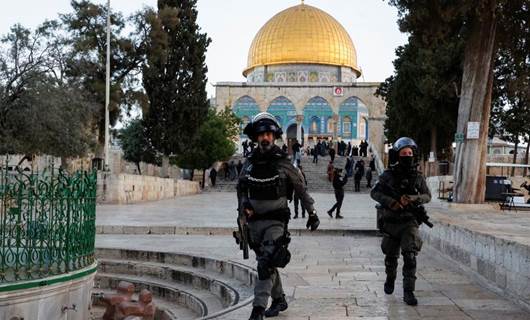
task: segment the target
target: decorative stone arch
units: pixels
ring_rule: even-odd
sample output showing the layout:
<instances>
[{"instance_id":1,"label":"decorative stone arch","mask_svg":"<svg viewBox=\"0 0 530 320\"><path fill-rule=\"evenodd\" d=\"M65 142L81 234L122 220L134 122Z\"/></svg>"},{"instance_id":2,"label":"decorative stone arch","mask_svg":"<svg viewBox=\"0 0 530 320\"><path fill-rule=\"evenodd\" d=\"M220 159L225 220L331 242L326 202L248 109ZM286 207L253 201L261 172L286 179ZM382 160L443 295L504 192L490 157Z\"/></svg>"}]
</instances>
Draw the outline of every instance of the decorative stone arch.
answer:
<instances>
[{"instance_id":1,"label":"decorative stone arch","mask_svg":"<svg viewBox=\"0 0 530 320\"><path fill-rule=\"evenodd\" d=\"M291 100L290 100L284 96L278 96L272 100L267 108L267 111L276 117L278 117L281 119L280 124L282 128L286 128L288 124L292 121L296 119L297 112L295 107Z\"/></svg>"},{"instance_id":2,"label":"decorative stone arch","mask_svg":"<svg viewBox=\"0 0 530 320\"><path fill-rule=\"evenodd\" d=\"M254 116L260 112L259 107L256 102L252 97L246 95L237 99L233 105L232 108L233 113L239 118L241 119L240 130L240 136L243 136L243 130L246 125Z\"/></svg>"},{"instance_id":3,"label":"decorative stone arch","mask_svg":"<svg viewBox=\"0 0 530 320\"><path fill-rule=\"evenodd\" d=\"M356 96L350 96L345 99L340 103L338 113L339 118L337 131L340 136L345 139L357 139L357 125L358 113L360 101Z\"/></svg>"},{"instance_id":4,"label":"decorative stone arch","mask_svg":"<svg viewBox=\"0 0 530 320\"><path fill-rule=\"evenodd\" d=\"M320 96L315 96L310 98L304 106L303 111L305 127L309 128L309 134L327 134L327 124L329 120L333 118L334 113L328 101ZM319 119L318 132L314 132L315 125L313 124L315 119Z\"/></svg>"}]
</instances>

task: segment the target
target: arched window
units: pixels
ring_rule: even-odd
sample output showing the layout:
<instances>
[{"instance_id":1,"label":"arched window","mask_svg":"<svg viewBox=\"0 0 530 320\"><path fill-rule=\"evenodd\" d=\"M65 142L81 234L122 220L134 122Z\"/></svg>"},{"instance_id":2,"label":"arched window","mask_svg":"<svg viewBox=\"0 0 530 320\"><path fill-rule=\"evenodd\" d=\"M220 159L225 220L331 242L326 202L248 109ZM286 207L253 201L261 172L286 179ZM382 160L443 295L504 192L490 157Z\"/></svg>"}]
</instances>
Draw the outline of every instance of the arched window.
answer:
<instances>
[{"instance_id":1,"label":"arched window","mask_svg":"<svg viewBox=\"0 0 530 320\"><path fill-rule=\"evenodd\" d=\"M343 127L343 133L351 135L351 127L352 121L350 117L348 116L347 116L343 118L342 129Z\"/></svg>"},{"instance_id":2,"label":"arched window","mask_svg":"<svg viewBox=\"0 0 530 320\"><path fill-rule=\"evenodd\" d=\"M332 117L328 117L327 120L327 133L333 133L334 126L333 125L333 121Z\"/></svg>"},{"instance_id":3,"label":"arched window","mask_svg":"<svg viewBox=\"0 0 530 320\"><path fill-rule=\"evenodd\" d=\"M320 122L319 118L315 116L311 118L310 131L310 133L319 133L319 126Z\"/></svg>"}]
</instances>

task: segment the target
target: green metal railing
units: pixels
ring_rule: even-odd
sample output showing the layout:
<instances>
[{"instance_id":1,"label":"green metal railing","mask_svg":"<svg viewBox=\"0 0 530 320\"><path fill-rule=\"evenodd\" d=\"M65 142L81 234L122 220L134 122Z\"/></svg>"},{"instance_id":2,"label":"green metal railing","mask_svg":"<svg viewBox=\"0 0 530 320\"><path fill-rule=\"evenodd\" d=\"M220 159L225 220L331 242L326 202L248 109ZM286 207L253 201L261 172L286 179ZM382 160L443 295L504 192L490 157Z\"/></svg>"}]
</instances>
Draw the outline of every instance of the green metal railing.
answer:
<instances>
[{"instance_id":1,"label":"green metal railing","mask_svg":"<svg viewBox=\"0 0 530 320\"><path fill-rule=\"evenodd\" d=\"M39 279L81 269L94 263L96 184L97 175L95 171L91 172L79 171L70 175L61 170L51 168L40 173L13 170L7 164L7 159L6 164L0 168L0 284Z\"/></svg>"}]
</instances>

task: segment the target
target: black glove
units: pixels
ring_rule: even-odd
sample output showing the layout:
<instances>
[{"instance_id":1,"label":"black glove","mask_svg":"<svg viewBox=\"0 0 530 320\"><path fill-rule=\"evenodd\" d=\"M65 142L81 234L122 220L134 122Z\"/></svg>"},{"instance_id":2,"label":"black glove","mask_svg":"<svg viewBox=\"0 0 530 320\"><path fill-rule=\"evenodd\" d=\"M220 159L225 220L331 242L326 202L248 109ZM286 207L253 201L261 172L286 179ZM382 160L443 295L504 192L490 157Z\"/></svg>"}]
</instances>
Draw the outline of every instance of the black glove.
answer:
<instances>
[{"instance_id":1,"label":"black glove","mask_svg":"<svg viewBox=\"0 0 530 320\"><path fill-rule=\"evenodd\" d=\"M319 219L316 213L316 210L314 210L308 215L308 219L306 224L306 228L310 229L312 231L316 230L318 227L320 223Z\"/></svg>"}]
</instances>

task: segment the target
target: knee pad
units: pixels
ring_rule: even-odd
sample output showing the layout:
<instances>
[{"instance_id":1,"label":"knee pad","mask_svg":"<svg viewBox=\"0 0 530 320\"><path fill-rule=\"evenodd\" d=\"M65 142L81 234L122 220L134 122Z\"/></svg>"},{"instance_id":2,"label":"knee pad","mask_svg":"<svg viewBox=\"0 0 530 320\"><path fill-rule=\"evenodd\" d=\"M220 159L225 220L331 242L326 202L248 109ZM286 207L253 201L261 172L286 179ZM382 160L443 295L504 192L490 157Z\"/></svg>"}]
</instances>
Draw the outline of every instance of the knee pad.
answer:
<instances>
[{"instance_id":1,"label":"knee pad","mask_svg":"<svg viewBox=\"0 0 530 320\"><path fill-rule=\"evenodd\" d=\"M404 267L409 268L416 268L416 253L414 252L404 252L402 253L404 262Z\"/></svg>"},{"instance_id":2,"label":"knee pad","mask_svg":"<svg viewBox=\"0 0 530 320\"><path fill-rule=\"evenodd\" d=\"M393 268L393 269L397 268L398 264L398 257L392 256L385 256L385 267L389 268Z\"/></svg>"},{"instance_id":3,"label":"knee pad","mask_svg":"<svg viewBox=\"0 0 530 320\"><path fill-rule=\"evenodd\" d=\"M270 259L267 258L269 257L260 256L262 257L258 257L257 269L258 277L259 280L266 280L270 278L272 273L271 265L270 263Z\"/></svg>"}]
</instances>

